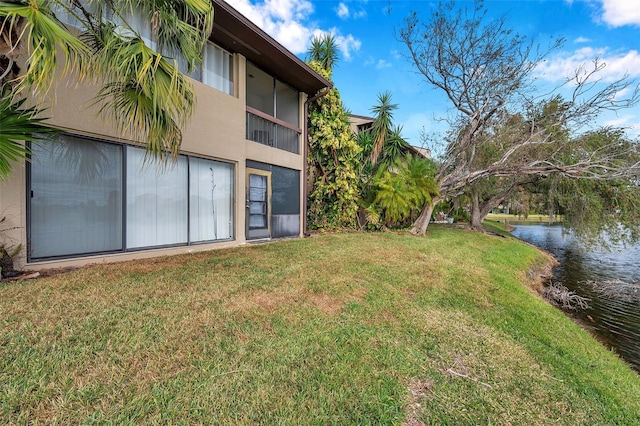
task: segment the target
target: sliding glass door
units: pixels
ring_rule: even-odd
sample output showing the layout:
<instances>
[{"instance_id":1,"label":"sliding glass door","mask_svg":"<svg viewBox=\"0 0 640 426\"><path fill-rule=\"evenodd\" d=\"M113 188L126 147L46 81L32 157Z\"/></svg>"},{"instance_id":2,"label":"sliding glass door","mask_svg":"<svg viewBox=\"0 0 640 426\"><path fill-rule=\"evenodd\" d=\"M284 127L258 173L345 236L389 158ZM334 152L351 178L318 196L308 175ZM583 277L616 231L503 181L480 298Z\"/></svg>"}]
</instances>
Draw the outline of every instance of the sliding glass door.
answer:
<instances>
[{"instance_id":1,"label":"sliding glass door","mask_svg":"<svg viewBox=\"0 0 640 426\"><path fill-rule=\"evenodd\" d=\"M231 164L191 157L189 161L190 189L190 242L200 242L211 241L221 239L229 239L233 237L233 193L234 187L233 182L234 168Z\"/></svg>"},{"instance_id":2,"label":"sliding glass door","mask_svg":"<svg viewBox=\"0 0 640 426\"><path fill-rule=\"evenodd\" d=\"M44 140L32 146L32 160L29 166L28 192L28 257L30 261L150 248L194 244L234 238L235 214L234 194L235 190L235 166L229 163L181 155L175 163L159 166L152 161L145 162L145 149L67 135L63 135L55 140Z\"/></svg>"},{"instance_id":3,"label":"sliding glass door","mask_svg":"<svg viewBox=\"0 0 640 426\"><path fill-rule=\"evenodd\" d=\"M81 254L123 250L122 231L122 203L123 187L122 146L97 142L65 135L56 141L33 144L29 193L30 209L29 245L31 258L59 257Z\"/></svg>"},{"instance_id":4,"label":"sliding glass door","mask_svg":"<svg viewBox=\"0 0 640 426\"><path fill-rule=\"evenodd\" d=\"M149 164L144 164L145 150L140 148L127 147L127 195L126 246L131 249L157 246L187 244L187 228L188 206L187 202L188 186L187 158L181 155L175 163L170 163L161 168L153 163Z\"/></svg>"}]
</instances>

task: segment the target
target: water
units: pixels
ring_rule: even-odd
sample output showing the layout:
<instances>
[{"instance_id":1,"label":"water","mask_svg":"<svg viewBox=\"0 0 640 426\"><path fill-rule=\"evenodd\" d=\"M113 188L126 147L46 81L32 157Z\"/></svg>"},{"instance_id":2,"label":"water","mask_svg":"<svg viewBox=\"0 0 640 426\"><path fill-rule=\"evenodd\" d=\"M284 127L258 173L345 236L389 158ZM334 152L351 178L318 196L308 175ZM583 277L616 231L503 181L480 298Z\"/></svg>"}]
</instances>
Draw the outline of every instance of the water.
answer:
<instances>
[{"instance_id":1,"label":"water","mask_svg":"<svg viewBox=\"0 0 640 426\"><path fill-rule=\"evenodd\" d=\"M513 232L514 236L529 242L553 254L561 264L554 271L554 279L579 295L590 299L590 308L577 313L578 317L591 326L598 339L614 350L636 370L640 373L640 297L636 294L632 297L609 296L597 291L587 281L601 281L621 280L627 282L640 280L640 244L626 247L615 246L609 250L598 248L585 250L578 240L560 226L539 225L518 225Z\"/></svg>"}]
</instances>

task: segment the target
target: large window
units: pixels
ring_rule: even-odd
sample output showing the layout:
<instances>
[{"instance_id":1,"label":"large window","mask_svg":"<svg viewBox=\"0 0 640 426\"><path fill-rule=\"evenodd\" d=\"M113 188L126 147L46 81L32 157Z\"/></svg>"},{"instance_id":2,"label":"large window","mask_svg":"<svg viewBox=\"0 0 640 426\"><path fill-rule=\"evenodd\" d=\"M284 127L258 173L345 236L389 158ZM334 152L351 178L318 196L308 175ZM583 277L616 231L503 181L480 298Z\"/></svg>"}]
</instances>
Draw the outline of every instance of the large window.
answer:
<instances>
[{"instance_id":1,"label":"large window","mask_svg":"<svg viewBox=\"0 0 640 426\"><path fill-rule=\"evenodd\" d=\"M207 42L202 53L203 63L197 65L190 73L186 61L179 51L165 51L160 52L170 60L175 58L179 70L190 77L227 94L234 96L233 55L211 42ZM82 1L81 4L92 14L101 14L107 20L113 23L116 27L115 32L124 37L130 38L139 36L150 49L157 50L157 36L154 32L149 17L138 13L125 13L123 17L115 16L110 6L93 2ZM51 8L58 19L66 25L84 30L86 29L81 21L76 19L75 15L82 16L82 12L76 7L72 5L65 7L56 3L52 3Z\"/></svg>"},{"instance_id":2,"label":"large window","mask_svg":"<svg viewBox=\"0 0 640 426\"><path fill-rule=\"evenodd\" d=\"M143 149L72 136L61 136L55 141L42 141L32 146L33 156L29 169L28 190L29 233L28 256L30 260L70 257L165 246L173 246L232 239L234 235L234 168L232 164L193 157L180 156L177 163L160 168L152 161L144 162L145 153Z\"/></svg>"},{"instance_id":3,"label":"large window","mask_svg":"<svg viewBox=\"0 0 640 426\"><path fill-rule=\"evenodd\" d=\"M229 239L233 237L233 216L234 208L230 194L233 194L234 172L234 165L192 157L189 160L190 182L190 240L193 242L208 241L220 239Z\"/></svg>"},{"instance_id":4,"label":"large window","mask_svg":"<svg viewBox=\"0 0 640 426\"><path fill-rule=\"evenodd\" d=\"M122 176L122 147L73 137L65 137L54 143L39 143L32 146L30 202L30 255L34 258L43 258L55 256L69 256L78 254L122 250L122 197L123 193Z\"/></svg>"},{"instance_id":5,"label":"large window","mask_svg":"<svg viewBox=\"0 0 640 426\"><path fill-rule=\"evenodd\" d=\"M181 156L175 164L171 164L161 167L154 164L144 164L145 150L140 148L127 147L127 237L127 248L135 248L182 244L187 243L187 219L188 207L187 203L188 183L187 158Z\"/></svg>"},{"instance_id":6,"label":"large window","mask_svg":"<svg viewBox=\"0 0 640 426\"><path fill-rule=\"evenodd\" d=\"M203 51L203 63L201 67L197 64L196 68L189 73L186 61L179 52L166 55L176 59L179 70L192 78L220 91L233 96L234 94L233 71L233 56L229 53L211 42L207 42Z\"/></svg>"}]
</instances>

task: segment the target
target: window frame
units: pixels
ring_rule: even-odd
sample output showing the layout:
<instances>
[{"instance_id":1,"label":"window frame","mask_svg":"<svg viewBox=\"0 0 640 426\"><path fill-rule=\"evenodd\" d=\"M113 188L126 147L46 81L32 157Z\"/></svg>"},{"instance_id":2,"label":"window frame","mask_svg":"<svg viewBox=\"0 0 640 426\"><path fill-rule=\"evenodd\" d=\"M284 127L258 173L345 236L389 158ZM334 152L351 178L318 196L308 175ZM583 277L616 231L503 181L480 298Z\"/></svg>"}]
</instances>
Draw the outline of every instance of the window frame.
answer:
<instances>
[{"instance_id":1,"label":"window frame","mask_svg":"<svg viewBox=\"0 0 640 426\"><path fill-rule=\"evenodd\" d=\"M129 248L127 244L127 198L128 194L127 161L129 161L127 154L128 148L140 148L130 144L96 137L64 132L57 137L72 137L121 147L121 190L120 211L122 249L113 250L35 257L31 255L32 215L31 195L33 191L32 172L33 166L30 155L25 167L25 187L26 221L25 225L27 238L26 251L28 263L34 263L55 260L83 258L94 256L136 252L148 250L191 246L223 242L234 241L237 237L238 216L237 205L237 162L210 158L203 156L188 154L179 154L185 158L187 168L187 195L186 200L187 206L186 219L187 223L186 242L182 243ZM192 192L190 165L192 159L199 159L230 166L230 176L228 200L231 213L230 218L232 222L230 227L231 237L212 240L204 240L192 241L190 229L191 223L191 190ZM43 139L43 141L34 143L56 143L49 139ZM30 149L32 145L30 141L27 145Z\"/></svg>"}]
</instances>

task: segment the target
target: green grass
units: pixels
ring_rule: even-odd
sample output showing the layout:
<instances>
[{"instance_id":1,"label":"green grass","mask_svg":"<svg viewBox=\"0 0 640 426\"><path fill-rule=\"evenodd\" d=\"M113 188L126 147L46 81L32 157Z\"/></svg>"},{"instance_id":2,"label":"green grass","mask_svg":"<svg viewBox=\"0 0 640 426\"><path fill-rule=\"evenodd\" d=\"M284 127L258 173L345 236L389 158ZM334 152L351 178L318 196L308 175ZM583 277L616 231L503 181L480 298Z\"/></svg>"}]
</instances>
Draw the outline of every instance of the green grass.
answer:
<instances>
[{"instance_id":1,"label":"green grass","mask_svg":"<svg viewBox=\"0 0 640 426\"><path fill-rule=\"evenodd\" d=\"M54 423L273 424L439 424L640 424L640 378L631 369L563 315L540 300L526 285L527 270L544 265L546 259L536 250L513 239L431 225L426 238L411 237L403 233L340 234L254 246L95 267L28 282L8 284L0 288L0 424Z\"/></svg>"}]
</instances>

